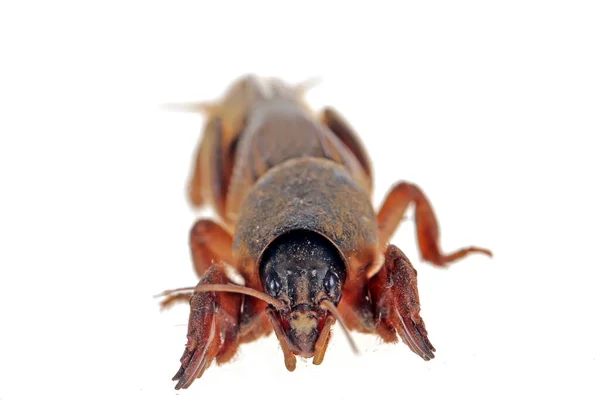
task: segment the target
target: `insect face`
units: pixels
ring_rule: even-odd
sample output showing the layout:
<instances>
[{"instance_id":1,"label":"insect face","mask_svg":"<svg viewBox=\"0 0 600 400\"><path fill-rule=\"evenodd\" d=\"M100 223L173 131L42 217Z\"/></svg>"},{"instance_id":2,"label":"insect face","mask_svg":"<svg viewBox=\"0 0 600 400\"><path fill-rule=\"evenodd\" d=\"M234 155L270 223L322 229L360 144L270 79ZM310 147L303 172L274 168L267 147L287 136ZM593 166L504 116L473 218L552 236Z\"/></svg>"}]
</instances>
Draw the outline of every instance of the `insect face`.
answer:
<instances>
[{"instance_id":1,"label":"insect face","mask_svg":"<svg viewBox=\"0 0 600 400\"><path fill-rule=\"evenodd\" d=\"M344 264L335 247L327 240L316 233L304 231L295 231L280 237L267 248L261 263L261 276L266 293L284 303L287 307L277 311L276 321L280 326L290 350L295 354L304 357L312 357L315 351L315 346L330 313L323 305L327 302L337 305L341 299L342 287L346 273Z\"/></svg>"}]
</instances>

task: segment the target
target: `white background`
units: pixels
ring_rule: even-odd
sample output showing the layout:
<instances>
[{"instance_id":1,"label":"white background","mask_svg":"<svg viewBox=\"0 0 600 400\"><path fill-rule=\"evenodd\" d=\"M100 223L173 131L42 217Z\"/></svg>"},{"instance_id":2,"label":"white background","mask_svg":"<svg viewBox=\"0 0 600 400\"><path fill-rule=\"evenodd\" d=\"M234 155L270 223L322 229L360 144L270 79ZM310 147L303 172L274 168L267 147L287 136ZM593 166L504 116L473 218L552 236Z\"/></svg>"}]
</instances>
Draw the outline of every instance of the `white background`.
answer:
<instances>
[{"instance_id":1,"label":"white background","mask_svg":"<svg viewBox=\"0 0 600 400\"><path fill-rule=\"evenodd\" d=\"M0 399L107 399L229 398L233 399L376 398L598 398L599 357L598 158L600 123L600 15L597 1L517 1L361 2L361 7L345 2L200 2L2 2L0 16ZM237 76L249 72L280 77L293 83L318 75L323 83L309 93L308 100L316 109L328 104L337 108L362 136L374 162L376 176L375 207L393 183L405 179L420 184L433 203L441 225L443 250L476 244L494 250L494 259L475 255L442 271L419 261L412 220L405 222L393 240L409 255L418 271L423 316L437 352L434 360L425 363L404 345L383 345L374 337L355 335L362 353L355 357L338 330L321 367L301 362L294 373L286 372L279 346L274 336L242 347L234 363L212 368L188 390L175 392L172 380L186 340L187 305L160 314L154 294L166 289L196 284L187 246L188 230L199 213L190 208L183 194L204 117L162 111L161 103L216 99Z\"/></svg>"}]
</instances>

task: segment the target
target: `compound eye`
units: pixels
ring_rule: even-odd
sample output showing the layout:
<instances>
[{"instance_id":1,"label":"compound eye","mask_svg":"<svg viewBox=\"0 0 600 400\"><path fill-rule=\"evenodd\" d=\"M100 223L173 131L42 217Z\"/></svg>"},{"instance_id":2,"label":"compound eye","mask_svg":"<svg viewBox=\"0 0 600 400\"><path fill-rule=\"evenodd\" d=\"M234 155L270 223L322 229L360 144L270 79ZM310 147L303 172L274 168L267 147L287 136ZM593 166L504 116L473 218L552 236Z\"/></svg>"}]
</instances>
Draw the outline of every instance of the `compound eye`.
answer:
<instances>
[{"instance_id":1,"label":"compound eye","mask_svg":"<svg viewBox=\"0 0 600 400\"><path fill-rule=\"evenodd\" d=\"M333 299L336 300L338 296L337 297L339 286L339 280L338 276L331 271L328 271L325 276L323 282L323 286L328 295Z\"/></svg>"},{"instance_id":2,"label":"compound eye","mask_svg":"<svg viewBox=\"0 0 600 400\"><path fill-rule=\"evenodd\" d=\"M276 272L272 271L270 271L266 279L266 288L269 295L273 297L278 297L281 292L281 282Z\"/></svg>"}]
</instances>

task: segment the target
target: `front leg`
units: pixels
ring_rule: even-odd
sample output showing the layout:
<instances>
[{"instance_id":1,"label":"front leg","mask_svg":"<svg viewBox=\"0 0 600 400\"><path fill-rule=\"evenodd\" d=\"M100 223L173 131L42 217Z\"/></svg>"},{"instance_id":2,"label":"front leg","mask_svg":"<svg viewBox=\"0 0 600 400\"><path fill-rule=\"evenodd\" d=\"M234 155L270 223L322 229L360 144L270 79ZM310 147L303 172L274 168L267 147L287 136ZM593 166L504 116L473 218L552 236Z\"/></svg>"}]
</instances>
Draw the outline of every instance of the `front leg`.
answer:
<instances>
[{"instance_id":1,"label":"front leg","mask_svg":"<svg viewBox=\"0 0 600 400\"><path fill-rule=\"evenodd\" d=\"M394 245L389 245L385 252L385 260L383 266L375 276L369 281L369 288L373 302L376 320L376 332L382 337L385 342L398 342L398 334L405 344L415 353L427 361L434 358L435 349L429 341L425 325L419 314L420 306L417 285L417 273L404 253Z\"/></svg>"},{"instance_id":2,"label":"front leg","mask_svg":"<svg viewBox=\"0 0 600 400\"><path fill-rule=\"evenodd\" d=\"M188 327L187 342L181 361L181 367L172 380L179 380L175 389L188 388L196 378L200 378L215 358L218 364L226 363L233 357L239 345L238 335L239 327L239 316L242 296L236 293L220 292L197 292L190 298L190 314ZM224 284L231 283L223 273L216 266L212 266L201 279L199 284Z\"/></svg>"}]
</instances>

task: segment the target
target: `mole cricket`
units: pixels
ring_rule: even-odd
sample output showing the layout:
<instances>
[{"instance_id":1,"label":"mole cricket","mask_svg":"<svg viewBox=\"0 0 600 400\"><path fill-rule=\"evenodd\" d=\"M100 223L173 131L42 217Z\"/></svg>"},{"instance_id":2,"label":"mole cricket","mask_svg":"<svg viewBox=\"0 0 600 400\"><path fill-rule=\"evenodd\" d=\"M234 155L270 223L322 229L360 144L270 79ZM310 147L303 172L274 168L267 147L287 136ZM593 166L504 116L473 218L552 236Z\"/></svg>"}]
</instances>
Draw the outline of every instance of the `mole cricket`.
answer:
<instances>
[{"instance_id":1,"label":"mole cricket","mask_svg":"<svg viewBox=\"0 0 600 400\"><path fill-rule=\"evenodd\" d=\"M440 250L438 222L429 200L418 186L409 182L399 182L390 189L377 213L372 205L373 175L371 161L358 135L335 109L328 107L319 112L312 111L303 98L313 82L291 85L276 78L266 78L248 74L237 79L218 102L171 105L182 110L204 113L207 118L188 186L189 201L196 207L211 206L219 220L198 219L190 231L191 258L199 280L198 286L164 291L163 308L180 301L190 302L190 311L187 340L180 368L173 378L177 389L188 388L215 361L220 364L230 361L241 344L251 342L274 332L282 348L286 369L295 370L296 357L312 358L315 365L322 364L328 345L332 326L338 321L355 351L356 347L348 332L353 331L378 335L386 342L397 342L399 338L415 353L426 361L434 358L434 349L421 316L416 272L406 255L389 241L410 205L414 205L417 240L422 258L437 267L443 267L472 253L493 254L488 249L469 247L449 253ZM243 285L234 284L231 269L243 279Z\"/></svg>"}]
</instances>

